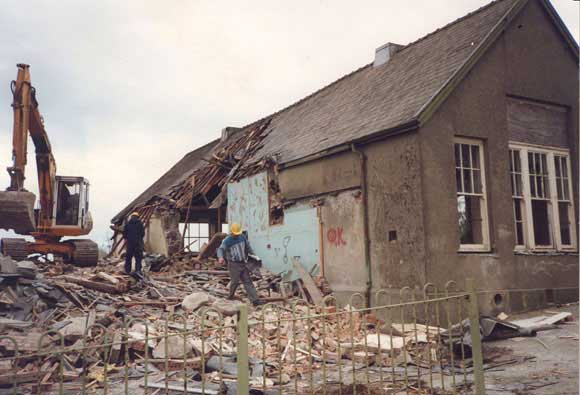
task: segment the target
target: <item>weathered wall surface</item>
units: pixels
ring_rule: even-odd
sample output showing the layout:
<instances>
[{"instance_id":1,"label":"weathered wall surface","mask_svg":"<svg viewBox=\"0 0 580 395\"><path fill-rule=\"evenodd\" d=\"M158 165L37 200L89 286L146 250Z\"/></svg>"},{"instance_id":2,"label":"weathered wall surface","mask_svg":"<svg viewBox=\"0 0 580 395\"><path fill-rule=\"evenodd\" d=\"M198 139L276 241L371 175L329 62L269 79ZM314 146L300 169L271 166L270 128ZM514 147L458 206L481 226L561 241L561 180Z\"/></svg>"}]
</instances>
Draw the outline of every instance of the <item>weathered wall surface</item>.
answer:
<instances>
[{"instance_id":1,"label":"weathered wall surface","mask_svg":"<svg viewBox=\"0 0 580 395\"><path fill-rule=\"evenodd\" d=\"M569 107L568 139L575 176L574 188L576 215L578 206L577 162L578 130L578 66L548 21L538 3L531 0L519 16L479 62L428 123L420 130L425 223L427 279L441 287L449 280L456 280L462 287L466 277L475 278L479 287L489 289L551 287L578 287L578 254L514 254L514 226L508 160L507 95L514 95L551 102ZM458 253L459 241L453 146L454 136L479 138L484 140L491 249L490 253ZM489 310L492 303L484 299L482 306Z\"/></svg>"},{"instance_id":2,"label":"weathered wall surface","mask_svg":"<svg viewBox=\"0 0 580 395\"><path fill-rule=\"evenodd\" d=\"M364 256L364 229L362 196L360 190L343 192L335 196L326 196L320 209L322 227L325 273L326 278L339 299L345 300L348 295L354 292L360 292L364 294L366 288L367 272Z\"/></svg>"},{"instance_id":3,"label":"weathered wall surface","mask_svg":"<svg viewBox=\"0 0 580 395\"><path fill-rule=\"evenodd\" d=\"M367 155L367 177L369 222L373 291L390 286L397 287L422 285L426 281L424 261L424 236L422 212L421 160L417 133L412 133L393 137L366 147L364 151ZM397 239L389 241L389 231L392 237Z\"/></svg>"},{"instance_id":4,"label":"weathered wall surface","mask_svg":"<svg viewBox=\"0 0 580 395\"><path fill-rule=\"evenodd\" d=\"M149 225L146 231L145 240L145 249L147 252L161 254L167 256L168 254L168 248L167 241L165 236L165 232L162 219L158 215L153 215L149 221Z\"/></svg>"},{"instance_id":5,"label":"weathered wall surface","mask_svg":"<svg viewBox=\"0 0 580 395\"><path fill-rule=\"evenodd\" d=\"M506 32L503 42L504 48L505 64L508 65L505 76L505 89L508 94L533 98L569 107L568 116L567 141L572 161L576 213L578 217L578 163L579 101L579 76L578 61L572 54L560 37L555 27L550 24L541 6L536 1L532 1L523 11Z\"/></svg>"},{"instance_id":6,"label":"weathered wall surface","mask_svg":"<svg viewBox=\"0 0 580 395\"><path fill-rule=\"evenodd\" d=\"M248 233L249 239L257 255L261 257L266 267L270 270L277 272L292 270L292 257L299 257L302 264L309 270L319 262L319 234L317 210L308 203L300 203L285 209L283 224L269 226L268 197L268 181L266 171L228 185L228 223L239 222Z\"/></svg>"},{"instance_id":7,"label":"weathered wall surface","mask_svg":"<svg viewBox=\"0 0 580 395\"><path fill-rule=\"evenodd\" d=\"M145 249L147 252L160 254L168 256L180 251L183 245L181 234L179 230L179 215L177 211L169 209L163 209L155 212L150 219L149 224L146 230L145 240Z\"/></svg>"},{"instance_id":8,"label":"weathered wall surface","mask_svg":"<svg viewBox=\"0 0 580 395\"><path fill-rule=\"evenodd\" d=\"M360 167L357 156L351 152L347 152L310 162L297 166L281 170L279 176L279 184L285 199L292 199L309 196L356 187L360 185Z\"/></svg>"}]
</instances>

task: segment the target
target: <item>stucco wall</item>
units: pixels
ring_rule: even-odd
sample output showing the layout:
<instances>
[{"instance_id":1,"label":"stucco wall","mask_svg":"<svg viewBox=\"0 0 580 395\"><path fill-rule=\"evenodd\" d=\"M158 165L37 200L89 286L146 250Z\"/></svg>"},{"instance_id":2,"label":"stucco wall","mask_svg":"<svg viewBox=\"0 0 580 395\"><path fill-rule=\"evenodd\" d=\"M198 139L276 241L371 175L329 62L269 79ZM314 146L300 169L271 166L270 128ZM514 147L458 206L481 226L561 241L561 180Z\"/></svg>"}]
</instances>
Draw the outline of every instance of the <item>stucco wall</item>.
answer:
<instances>
[{"instance_id":1,"label":"stucco wall","mask_svg":"<svg viewBox=\"0 0 580 395\"><path fill-rule=\"evenodd\" d=\"M390 138L366 147L367 161L367 176L369 223L373 292L386 287L421 286L425 283L424 234L422 212L422 190L420 173L421 162L418 138L416 132ZM396 232L396 239L389 241L389 232Z\"/></svg>"},{"instance_id":2,"label":"stucco wall","mask_svg":"<svg viewBox=\"0 0 580 395\"><path fill-rule=\"evenodd\" d=\"M167 241L165 236L165 232L162 219L158 215L153 215L149 221L149 225L146 231L145 240L145 249L147 252L161 254L167 256L168 254L168 248Z\"/></svg>"},{"instance_id":3,"label":"stucco wall","mask_svg":"<svg viewBox=\"0 0 580 395\"><path fill-rule=\"evenodd\" d=\"M279 184L285 199L292 199L346 189L356 187L360 185L360 166L357 155L351 152L346 152L307 163L301 165L281 170L279 176Z\"/></svg>"},{"instance_id":4,"label":"stucco wall","mask_svg":"<svg viewBox=\"0 0 580 395\"><path fill-rule=\"evenodd\" d=\"M425 222L427 278L442 287L447 280L455 280L462 286L466 277L476 278L478 287L488 289L578 286L578 256L574 254L548 255L524 255L514 253L514 228L508 158L508 140L506 110L506 95L516 95L570 106L568 139L576 181L578 133L578 66L548 21L538 3L531 0L528 5L440 108L426 126L420 129ZM459 241L453 146L454 136L472 137L484 140L489 220L492 249L490 253L458 253ZM578 205L578 183L574 182L574 191L577 209ZM491 304L485 299L481 304L488 309Z\"/></svg>"},{"instance_id":5,"label":"stucco wall","mask_svg":"<svg viewBox=\"0 0 580 395\"><path fill-rule=\"evenodd\" d=\"M367 272L364 256L364 244L363 209L362 198L360 190L341 193L335 196L326 196L320 209L321 214L324 256L325 276L338 298L344 301L350 293L357 292L364 293L366 288Z\"/></svg>"}]
</instances>

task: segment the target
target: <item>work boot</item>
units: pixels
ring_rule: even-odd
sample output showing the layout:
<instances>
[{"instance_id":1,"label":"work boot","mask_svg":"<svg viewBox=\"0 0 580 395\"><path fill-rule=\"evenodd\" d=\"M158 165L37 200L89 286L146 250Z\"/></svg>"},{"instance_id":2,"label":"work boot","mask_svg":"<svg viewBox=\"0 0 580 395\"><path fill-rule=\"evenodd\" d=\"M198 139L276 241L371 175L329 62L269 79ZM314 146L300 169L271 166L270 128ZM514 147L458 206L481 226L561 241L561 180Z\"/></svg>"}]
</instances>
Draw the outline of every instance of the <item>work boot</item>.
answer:
<instances>
[{"instance_id":1,"label":"work boot","mask_svg":"<svg viewBox=\"0 0 580 395\"><path fill-rule=\"evenodd\" d=\"M259 299L257 300L256 300L252 302L253 306L258 306L266 304L267 302L264 301L260 299Z\"/></svg>"},{"instance_id":2,"label":"work boot","mask_svg":"<svg viewBox=\"0 0 580 395\"><path fill-rule=\"evenodd\" d=\"M143 279L143 273L140 271L136 271L132 273L131 274L131 275L134 279L138 281L142 281Z\"/></svg>"}]
</instances>

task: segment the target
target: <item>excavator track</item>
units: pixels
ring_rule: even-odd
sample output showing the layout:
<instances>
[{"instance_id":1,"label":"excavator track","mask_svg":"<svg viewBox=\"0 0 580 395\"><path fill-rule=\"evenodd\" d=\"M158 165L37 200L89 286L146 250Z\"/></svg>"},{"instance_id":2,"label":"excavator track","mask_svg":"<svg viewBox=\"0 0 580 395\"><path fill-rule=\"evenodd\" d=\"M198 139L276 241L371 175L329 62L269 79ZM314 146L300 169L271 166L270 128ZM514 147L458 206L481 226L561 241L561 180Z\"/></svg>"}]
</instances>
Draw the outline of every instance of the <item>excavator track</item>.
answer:
<instances>
[{"instance_id":1,"label":"excavator track","mask_svg":"<svg viewBox=\"0 0 580 395\"><path fill-rule=\"evenodd\" d=\"M0 250L3 256L10 256L13 260L18 261L25 260L28 256L29 252L27 243L25 239L21 238L4 238L0 240Z\"/></svg>"},{"instance_id":2,"label":"excavator track","mask_svg":"<svg viewBox=\"0 0 580 395\"><path fill-rule=\"evenodd\" d=\"M72 245L74 249L72 256L69 262L76 266L83 267L96 266L98 262L98 245L94 242L90 240L84 239L80 239L76 240L66 240L65 242Z\"/></svg>"}]
</instances>

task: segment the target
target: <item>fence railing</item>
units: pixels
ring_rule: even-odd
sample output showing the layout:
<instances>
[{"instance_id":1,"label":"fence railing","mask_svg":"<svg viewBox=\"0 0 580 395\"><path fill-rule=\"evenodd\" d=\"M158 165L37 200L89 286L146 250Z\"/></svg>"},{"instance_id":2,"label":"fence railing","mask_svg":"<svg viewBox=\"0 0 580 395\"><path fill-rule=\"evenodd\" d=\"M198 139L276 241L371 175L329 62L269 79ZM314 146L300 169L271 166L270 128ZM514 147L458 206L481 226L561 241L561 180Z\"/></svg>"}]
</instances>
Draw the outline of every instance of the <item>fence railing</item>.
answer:
<instances>
[{"instance_id":1,"label":"fence railing","mask_svg":"<svg viewBox=\"0 0 580 395\"><path fill-rule=\"evenodd\" d=\"M36 350L22 349L17 338L0 335L0 380L0 393L25 394L204 394L213 395L230 393L247 394L252 389L270 393L307 394L460 394L469 393L484 394L482 346L479 329L477 295L470 281L466 292L457 292L454 282L449 282L444 292L438 292L432 284L425 285L421 297L407 287L400 290L397 303L392 303L392 293L380 289L374 296L373 307L364 306L365 297L354 293L347 306L339 307L334 297L328 295L321 306L314 306L298 301L289 306L272 304L250 311L246 305L240 305L238 312L225 316L213 307L188 315L174 314L163 317L147 317L125 320L120 327L92 324L81 333L54 329L27 340L36 342Z\"/></svg>"}]
</instances>

